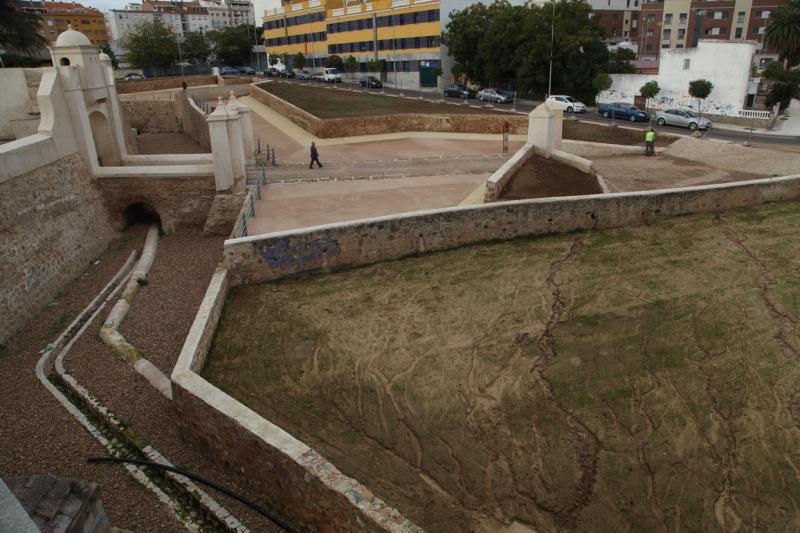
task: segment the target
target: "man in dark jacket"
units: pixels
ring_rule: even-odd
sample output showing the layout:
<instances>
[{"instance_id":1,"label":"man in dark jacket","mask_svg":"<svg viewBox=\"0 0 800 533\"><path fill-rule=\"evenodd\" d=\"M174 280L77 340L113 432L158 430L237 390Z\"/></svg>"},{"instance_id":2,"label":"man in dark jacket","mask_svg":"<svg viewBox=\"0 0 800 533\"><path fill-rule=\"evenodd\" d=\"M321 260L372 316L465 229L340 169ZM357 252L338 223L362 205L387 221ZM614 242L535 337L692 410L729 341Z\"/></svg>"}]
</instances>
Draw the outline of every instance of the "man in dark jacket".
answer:
<instances>
[{"instance_id":1,"label":"man in dark jacket","mask_svg":"<svg viewBox=\"0 0 800 533\"><path fill-rule=\"evenodd\" d=\"M314 142L312 142L310 150L311 160L311 162L309 168L313 168L314 161L318 164L319 168L322 168L323 165L320 163L318 155L318 151L316 147Z\"/></svg>"}]
</instances>

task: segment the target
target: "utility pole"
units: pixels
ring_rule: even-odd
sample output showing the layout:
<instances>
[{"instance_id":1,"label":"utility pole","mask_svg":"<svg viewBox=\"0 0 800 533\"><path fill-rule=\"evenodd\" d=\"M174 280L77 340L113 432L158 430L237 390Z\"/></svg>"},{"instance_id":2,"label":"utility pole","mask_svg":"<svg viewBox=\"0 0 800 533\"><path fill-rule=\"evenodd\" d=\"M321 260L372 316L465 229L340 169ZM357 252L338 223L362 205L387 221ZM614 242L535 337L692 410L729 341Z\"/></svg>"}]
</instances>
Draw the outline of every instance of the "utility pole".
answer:
<instances>
[{"instance_id":1,"label":"utility pole","mask_svg":"<svg viewBox=\"0 0 800 533\"><path fill-rule=\"evenodd\" d=\"M548 88L548 92L547 97L551 96L552 90L552 70L553 64L554 42L554 31L555 9L555 0L551 0L552 7L551 28L550 53L549 67Z\"/></svg>"}]
</instances>

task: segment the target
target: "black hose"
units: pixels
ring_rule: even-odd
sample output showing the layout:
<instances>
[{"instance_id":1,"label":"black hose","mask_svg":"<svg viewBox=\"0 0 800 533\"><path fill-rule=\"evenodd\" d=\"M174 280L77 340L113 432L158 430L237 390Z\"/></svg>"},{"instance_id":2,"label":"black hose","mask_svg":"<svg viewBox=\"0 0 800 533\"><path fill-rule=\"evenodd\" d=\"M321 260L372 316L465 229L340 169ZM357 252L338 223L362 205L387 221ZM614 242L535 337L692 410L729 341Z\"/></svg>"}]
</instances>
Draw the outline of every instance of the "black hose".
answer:
<instances>
[{"instance_id":1,"label":"black hose","mask_svg":"<svg viewBox=\"0 0 800 533\"><path fill-rule=\"evenodd\" d=\"M297 533L297 531L288 524L272 514L261 506L252 502L222 486L214 482L172 466L162 464L148 461L134 459L111 457L89 457L86 462L90 464L97 463L127 463L152 467L172 472L208 486L232 498L249 507L290 533Z\"/></svg>"}]
</instances>

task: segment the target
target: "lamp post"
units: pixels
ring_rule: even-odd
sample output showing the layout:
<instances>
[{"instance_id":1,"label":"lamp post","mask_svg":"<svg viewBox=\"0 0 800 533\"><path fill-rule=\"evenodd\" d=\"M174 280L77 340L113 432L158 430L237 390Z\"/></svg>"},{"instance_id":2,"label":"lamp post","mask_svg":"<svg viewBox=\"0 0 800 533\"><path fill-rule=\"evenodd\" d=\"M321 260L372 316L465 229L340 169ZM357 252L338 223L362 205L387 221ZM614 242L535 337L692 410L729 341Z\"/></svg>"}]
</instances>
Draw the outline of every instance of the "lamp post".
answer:
<instances>
[{"instance_id":1,"label":"lamp post","mask_svg":"<svg viewBox=\"0 0 800 533\"><path fill-rule=\"evenodd\" d=\"M555 9L555 0L551 0L552 7L551 26L550 54L549 63L548 90L547 98L551 95L552 89L552 71L553 63L554 41L554 31Z\"/></svg>"},{"instance_id":2,"label":"lamp post","mask_svg":"<svg viewBox=\"0 0 800 533\"><path fill-rule=\"evenodd\" d=\"M392 27L392 34L393 38L392 40L393 62L393 69L394 75L395 87L396 89L398 85L397 80L397 48L395 28L395 22L394 5L392 5L391 15ZM401 95L402 97L402 90Z\"/></svg>"},{"instance_id":3,"label":"lamp post","mask_svg":"<svg viewBox=\"0 0 800 533\"><path fill-rule=\"evenodd\" d=\"M184 67L182 59L182 53L180 43L180 34L176 34L176 40L178 48L180 66L181 70L181 75L183 78L184 74ZM182 31L182 26L181 28L181 33Z\"/></svg>"}]
</instances>

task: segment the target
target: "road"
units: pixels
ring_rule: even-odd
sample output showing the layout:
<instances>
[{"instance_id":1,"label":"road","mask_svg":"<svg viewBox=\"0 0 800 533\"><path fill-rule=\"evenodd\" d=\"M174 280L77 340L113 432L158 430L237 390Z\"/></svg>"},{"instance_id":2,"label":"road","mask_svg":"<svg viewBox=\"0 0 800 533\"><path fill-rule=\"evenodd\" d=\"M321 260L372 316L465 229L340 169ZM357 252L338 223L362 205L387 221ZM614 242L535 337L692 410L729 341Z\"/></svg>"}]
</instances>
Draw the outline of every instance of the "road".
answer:
<instances>
[{"instance_id":1,"label":"road","mask_svg":"<svg viewBox=\"0 0 800 533\"><path fill-rule=\"evenodd\" d=\"M800 138L793 136L784 136L742 132L733 130L716 129L712 128L704 138L737 142L749 141L752 145L773 146L797 146ZM441 101L443 98L440 92L405 90L386 88L380 89L371 89L369 92L410 96L431 101ZM528 113L542 101L521 100L512 105L506 104L495 104L498 109L509 111L513 109L521 113ZM575 115L580 120L604 124L610 124L612 121L592 112L582 115ZM655 131L677 135L689 135L688 130L669 126L661 127L653 124ZM652 126L648 123L635 123L617 120L620 125L644 130ZM364 91L354 83L343 82L339 85L343 88L357 88ZM288 80L289 83L295 83L299 85L318 84L320 82L312 82ZM469 105L476 107L481 107L483 103L477 100L469 100ZM455 98L445 98L449 101L455 101Z\"/></svg>"}]
</instances>

